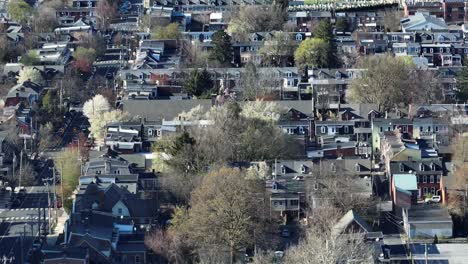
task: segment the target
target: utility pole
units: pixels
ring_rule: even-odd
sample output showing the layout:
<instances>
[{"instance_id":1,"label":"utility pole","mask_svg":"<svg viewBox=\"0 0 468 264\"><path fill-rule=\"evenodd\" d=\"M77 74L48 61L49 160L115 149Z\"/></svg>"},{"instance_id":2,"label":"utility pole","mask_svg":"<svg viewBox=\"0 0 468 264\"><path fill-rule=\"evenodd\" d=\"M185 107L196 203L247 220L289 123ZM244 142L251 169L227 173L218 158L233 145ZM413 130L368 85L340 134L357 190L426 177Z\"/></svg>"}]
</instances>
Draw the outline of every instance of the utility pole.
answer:
<instances>
[{"instance_id":1,"label":"utility pole","mask_svg":"<svg viewBox=\"0 0 468 264\"><path fill-rule=\"evenodd\" d=\"M21 150L20 155L20 164L19 179L19 188L21 188L21 184L22 170L22 166L23 154L23 150Z\"/></svg>"},{"instance_id":2,"label":"utility pole","mask_svg":"<svg viewBox=\"0 0 468 264\"><path fill-rule=\"evenodd\" d=\"M48 234L52 233L51 232L51 206L50 193L50 189L49 178L44 180L47 187L47 204L48 218L46 222L48 226ZM45 219L45 216L44 217Z\"/></svg>"},{"instance_id":3,"label":"utility pole","mask_svg":"<svg viewBox=\"0 0 468 264\"><path fill-rule=\"evenodd\" d=\"M21 259L20 263L24 263L24 250L23 252L24 246L24 238L26 235L26 224L24 224L23 227L23 232L21 232L20 240L21 244L21 252L20 261Z\"/></svg>"},{"instance_id":4,"label":"utility pole","mask_svg":"<svg viewBox=\"0 0 468 264\"><path fill-rule=\"evenodd\" d=\"M51 168L53 169L53 186L54 190L53 188L54 194L53 198L54 204L54 213L55 221L57 221L57 201L56 184L56 178L55 167Z\"/></svg>"}]
</instances>

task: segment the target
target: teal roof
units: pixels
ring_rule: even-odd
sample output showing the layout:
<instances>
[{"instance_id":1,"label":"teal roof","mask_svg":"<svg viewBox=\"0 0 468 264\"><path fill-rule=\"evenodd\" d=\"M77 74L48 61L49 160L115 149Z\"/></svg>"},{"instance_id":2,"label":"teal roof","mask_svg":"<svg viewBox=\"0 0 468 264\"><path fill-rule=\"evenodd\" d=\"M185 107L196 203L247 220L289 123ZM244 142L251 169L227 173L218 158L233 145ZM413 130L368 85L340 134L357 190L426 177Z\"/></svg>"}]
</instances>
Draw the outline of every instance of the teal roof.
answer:
<instances>
[{"instance_id":1,"label":"teal roof","mask_svg":"<svg viewBox=\"0 0 468 264\"><path fill-rule=\"evenodd\" d=\"M412 174L395 174L393 175L394 179L394 183L396 188L403 190L409 191L414 190L418 190L417 185L417 180L416 175Z\"/></svg>"}]
</instances>

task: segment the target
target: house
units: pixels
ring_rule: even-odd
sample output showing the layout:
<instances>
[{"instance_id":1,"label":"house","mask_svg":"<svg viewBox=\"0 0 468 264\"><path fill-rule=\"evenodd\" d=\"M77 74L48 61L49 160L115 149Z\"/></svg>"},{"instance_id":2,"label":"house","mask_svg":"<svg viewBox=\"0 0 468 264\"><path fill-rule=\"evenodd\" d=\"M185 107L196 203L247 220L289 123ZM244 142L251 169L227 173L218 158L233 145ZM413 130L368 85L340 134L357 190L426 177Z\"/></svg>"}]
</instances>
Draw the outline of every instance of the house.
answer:
<instances>
[{"instance_id":1,"label":"house","mask_svg":"<svg viewBox=\"0 0 468 264\"><path fill-rule=\"evenodd\" d=\"M29 81L24 82L16 85L11 88L6 96L5 107L15 106L21 102L28 106L32 107L39 99L39 95L42 89L42 86L36 83Z\"/></svg>"},{"instance_id":2,"label":"house","mask_svg":"<svg viewBox=\"0 0 468 264\"><path fill-rule=\"evenodd\" d=\"M86 210L78 213L74 212L66 223L64 231L64 245L60 248L66 253L70 251L80 251L87 254L73 257L82 260L91 260L97 263L136 263L134 264L146 263L147 259L147 250L144 244L144 234L145 230L140 229L140 226L129 220L124 218L116 218L110 213L97 210ZM45 251L46 259L57 259L57 253Z\"/></svg>"},{"instance_id":3,"label":"house","mask_svg":"<svg viewBox=\"0 0 468 264\"><path fill-rule=\"evenodd\" d=\"M356 233L361 233L364 235L368 233L372 232L372 228L352 209L351 208L344 216L339 219L337 223L333 226L332 233L333 237L334 236L345 234Z\"/></svg>"},{"instance_id":4,"label":"house","mask_svg":"<svg viewBox=\"0 0 468 264\"><path fill-rule=\"evenodd\" d=\"M129 167L130 165L127 161L121 158L115 158L107 155L103 155L100 157L92 159L87 162L83 170L83 176L82 174L79 180L80 186L81 189L86 188L87 185L92 184L97 184L104 188L106 186L114 184L125 189L134 194L138 192L138 175L131 172Z\"/></svg>"},{"instance_id":5,"label":"house","mask_svg":"<svg viewBox=\"0 0 468 264\"><path fill-rule=\"evenodd\" d=\"M426 194L439 195L443 198L441 200L444 204L446 196L445 188L443 184L443 180L444 170L443 164L441 160L435 160L431 161L394 161L390 162L390 169L389 173L392 175L400 174L399 175L407 174L416 175L416 179L418 190L418 198L424 200Z\"/></svg>"},{"instance_id":6,"label":"house","mask_svg":"<svg viewBox=\"0 0 468 264\"><path fill-rule=\"evenodd\" d=\"M401 22L402 30L403 32L426 31L447 31L448 27L444 20L428 13L424 12L417 12L414 14L402 19Z\"/></svg>"},{"instance_id":7,"label":"house","mask_svg":"<svg viewBox=\"0 0 468 264\"><path fill-rule=\"evenodd\" d=\"M391 178L391 184L390 189L394 206L405 209L409 208L413 205L417 205L418 189L417 182L417 178L415 174L394 174Z\"/></svg>"},{"instance_id":8,"label":"house","mask_svg":"<svg viewBox=\"0 0 468 264\"><path fill-rule=\"evenodd\" d=\"M321 108L321 106L336 103L342 103L344 98L345 92L352 80L360 76L362 73L362 69L308 69L307 74L308 78L306 91L301 91L301 93L311 93L313 98L315 98L315 105Z\"/></svg>"},{"instance_id":9,"label":"house","mask_svg":"<svg viewBox=\"0 0 468 264\"><path fill-rule=\"evenodd\" d=\"M54 43L47 43L43 44L41 48L37 49L37 54L39 59L42 64L64 65L70 60L71 56L71 52L68 46L68 42L63 42L59 43L58 42Z\"/></svg>"},{"instance_id":10,"label":"house","mask_svg":"<svg viewBox=\"0 0 468 264\"><path fill-rule=\"evenodd\" d=\"M418 12L422 11L434 16L438 18L444 19L447 23L455 23L464 22L467 17L465 8L465 4L463 0L454 0L448 1L436 0L431 1L407 1L403 3L404 10L405 16L409 16L414 15Z\"/></svg>"},{"instance_id":11,"label":"house","mask_svg":"<svg viewBox=\"0 0 468 264\"><path fill-rule=\"evenodd\" d=\"M111 218L119 219L123 219L142 226L146 226L155 223L158 212L158 201L151 199L142 199L136 194L130 192L125 188L112 183L106 187L102 186L98 183L91 183L83 187L77 194L75 200L72 214L83 214L87 212L98 212L107 215ZM71 219L73 220L73 215Z\"/></svg>"},{"instance_id":12,"label":"house","mask_svg":"<svg viewBox=\"0 0 468 264\"><path fill-rule=\"evenodd\" d=\"M403 118L400 119L374 118L371 123L372 135L372 147L375 152L378 153L380 152L381 144L381 140L384 136L384 132L388 132L398 130L404 138L412 138L413 132L413 123L411 120Z\"/></svg>"},{"instance_id":13,"label":"house","mask_svg":"<svg viewBox=\"0 0 468 264\"><path fill-rule=\"evenodd\" d=\"M106 136L104 139L105 145L109 147L113 150L122 153L134 153L139 152L143 150L143 143L141 137L141 132L139 127L133 128L123 128L120 126L114 127L116 126L109 126L105 129L107 130Z\"/></svg>"},{"instance_id":14,"label":"house","mask_svg":"<svg viewBox=\"0 0 468 264\"><path fill-rule=\"evenodd\" d=\"M270 195L270 211L279 213L280 216L287 218L298 219L302 215L304 215L304 211L306 207L305 190L305 179L311 176L313 164L311 160L280 160L274 162L272 165L272 173L273 179L266 181L266 188Z\"/></svg>"},{"instance_id":15,"label":"house","mask_svg":"<svg viewBox=\"0 0 468 264\"><path fill-rule=\"evenodd\" d=\"M453 236L453 222L447 208L436 205L420 204L403 211L403 225L407 236L412 239L417 238L435 238L433 236L449 238Z\"/></svg>"}]
</instances>

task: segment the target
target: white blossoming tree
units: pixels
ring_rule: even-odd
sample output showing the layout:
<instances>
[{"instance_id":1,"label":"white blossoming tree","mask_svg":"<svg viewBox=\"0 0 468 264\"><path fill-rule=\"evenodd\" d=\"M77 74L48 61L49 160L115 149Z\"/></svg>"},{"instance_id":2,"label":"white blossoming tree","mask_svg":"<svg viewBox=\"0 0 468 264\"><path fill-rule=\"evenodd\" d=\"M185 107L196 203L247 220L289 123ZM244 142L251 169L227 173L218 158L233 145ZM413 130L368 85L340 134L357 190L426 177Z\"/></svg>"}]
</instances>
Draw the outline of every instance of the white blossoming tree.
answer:
<instances>
[{"instance_id":1,"label":"white blossoming tree","mask_svg":"<svg viewBox=\"0 0 468 264\"><path fill-rule=\"evenodd\" d=\"M110 111L111 107L107 99L103 96L99 94L98 94L91 99L85 102L85 103L83 107L83 112L85 116L89 118L90 124L93 120L95 116L99 116L106 112Z\"/></svg>"}]
</instances>

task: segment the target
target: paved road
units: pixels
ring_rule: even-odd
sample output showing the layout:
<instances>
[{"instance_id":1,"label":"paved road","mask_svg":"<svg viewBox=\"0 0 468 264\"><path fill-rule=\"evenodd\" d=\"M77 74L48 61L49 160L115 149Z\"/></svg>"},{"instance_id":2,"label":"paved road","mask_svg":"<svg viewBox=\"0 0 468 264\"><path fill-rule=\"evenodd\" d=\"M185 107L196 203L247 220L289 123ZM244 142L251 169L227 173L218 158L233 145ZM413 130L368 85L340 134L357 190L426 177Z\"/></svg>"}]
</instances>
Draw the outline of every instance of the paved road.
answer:
<instances>
[{"instance_id":1,"label":"paved road","mask_svg":"<svg viewBox=\"0 0 468 264\"><path fill-rule=\"evenodd\" d=\"M0 263L20 263L25 262L21 258L26 256L32 245L34 238L36 238L39 232L39 218L43 223L48 217L48 211L39 208L47 207L47 193L35 192L36 191L43 191L43 188L39 187L27 188L27 192L23 200L16 208L6 209L0 209ZM9 259L12 258L11 261L4 262L5 259ZM41 214L39 217L39 211Z\"/></svg>"}]
</instances>

